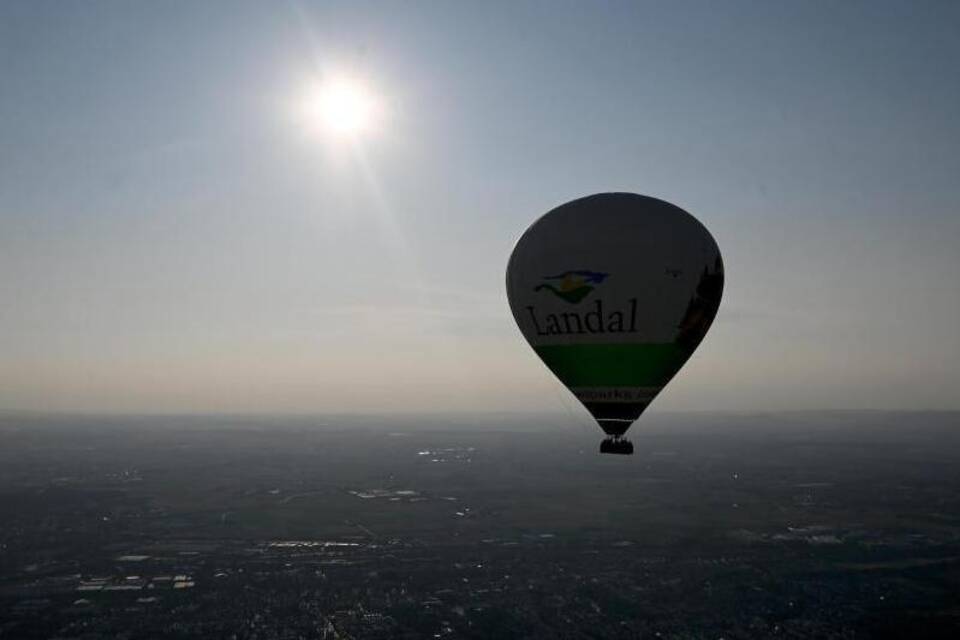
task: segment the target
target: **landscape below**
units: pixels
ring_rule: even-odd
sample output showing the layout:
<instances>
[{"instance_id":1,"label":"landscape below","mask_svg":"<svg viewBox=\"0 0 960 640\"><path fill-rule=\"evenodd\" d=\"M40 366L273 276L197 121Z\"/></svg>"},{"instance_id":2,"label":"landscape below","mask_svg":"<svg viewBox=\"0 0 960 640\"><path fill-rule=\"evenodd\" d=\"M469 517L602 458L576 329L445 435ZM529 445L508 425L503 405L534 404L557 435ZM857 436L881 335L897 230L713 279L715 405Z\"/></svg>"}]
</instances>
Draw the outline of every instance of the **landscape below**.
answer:
<instances>
[{"instance_id":1,"label":"landscape below","mask_svg":"<svg viewBox=\"0 0 960 640\"><path fill-rule=\"evenodd\" d=\"M635 638L955 638L960 630L960 413L816 412L767 414L664 414L652 411L631 430L634 456L599 456L600 432L568 417L519 416L259 418L243 417L121 417L0 414L0 638L226 637L247 638Z\"/></svg>"}]
</instances>

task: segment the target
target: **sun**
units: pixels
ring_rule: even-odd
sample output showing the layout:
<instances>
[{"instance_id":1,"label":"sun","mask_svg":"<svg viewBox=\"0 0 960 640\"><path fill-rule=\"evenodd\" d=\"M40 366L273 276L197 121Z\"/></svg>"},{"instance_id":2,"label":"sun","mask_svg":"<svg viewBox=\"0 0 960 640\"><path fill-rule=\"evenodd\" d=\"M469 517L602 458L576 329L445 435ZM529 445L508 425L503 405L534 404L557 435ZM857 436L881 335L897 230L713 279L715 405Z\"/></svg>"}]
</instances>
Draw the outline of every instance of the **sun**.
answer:
<instances>
[{"instance_id":1,"label":"sun","mask_svg":"<svg viewBox=\"0 0 960 640\"><path fill-rule=\"evenodd\" d=\"M311 128L339 137L355 138L371 131L375 123L377 112L377 101L373 93L358 79L336 78L327 80L313 87L308 91L303 104L304 115Z\"/></svg>"}]
</instances>

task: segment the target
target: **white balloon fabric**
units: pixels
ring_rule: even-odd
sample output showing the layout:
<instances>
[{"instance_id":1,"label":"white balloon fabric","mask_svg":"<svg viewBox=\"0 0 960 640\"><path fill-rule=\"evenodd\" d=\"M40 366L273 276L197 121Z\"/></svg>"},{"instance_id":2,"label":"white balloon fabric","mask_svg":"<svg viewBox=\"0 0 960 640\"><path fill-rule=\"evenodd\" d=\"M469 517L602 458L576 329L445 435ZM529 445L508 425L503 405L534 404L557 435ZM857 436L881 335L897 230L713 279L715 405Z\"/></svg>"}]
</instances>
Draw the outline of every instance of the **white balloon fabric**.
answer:
<instances>
[{"instance_id":1,"label":"white balloon fabric","mask_svg":"<svg viewBox=\"0 0 960 640\"><path fill-rule=\"evenodd\" d=\"M663 200L629 193L604 193L581 198L559 206L538 219L519 239L507 267L507 293L512 312L522 333L546 365L576 395L609 436L619 439L689 358L707 332L719 308L725 278L719 248L706 228L689 213Z\"/></svg>"}]
</instances>

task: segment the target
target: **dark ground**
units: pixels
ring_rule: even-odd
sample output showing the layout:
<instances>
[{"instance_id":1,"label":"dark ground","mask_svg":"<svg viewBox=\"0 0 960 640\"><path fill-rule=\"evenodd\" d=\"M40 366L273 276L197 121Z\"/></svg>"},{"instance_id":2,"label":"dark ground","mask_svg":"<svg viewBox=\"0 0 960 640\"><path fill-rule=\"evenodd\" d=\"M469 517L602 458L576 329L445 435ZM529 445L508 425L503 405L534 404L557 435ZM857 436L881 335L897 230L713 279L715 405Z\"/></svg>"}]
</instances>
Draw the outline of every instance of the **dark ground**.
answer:
<instances>
[{"instance_id":1,"label":"dark ground","mask_svg":"<svg viewBox=\"0 0 960 640\"><path fill-rule=\"evenodd\" d=\"M631 432L636 452L632 457L599 456L600 431L583 431L568 417L403 418L51 417L0 415L0 638L225 637L247 638L350 637L715 638L956 638L960 629L960 413L658 414L652 411Z\"/></svg>"}]
</instances>

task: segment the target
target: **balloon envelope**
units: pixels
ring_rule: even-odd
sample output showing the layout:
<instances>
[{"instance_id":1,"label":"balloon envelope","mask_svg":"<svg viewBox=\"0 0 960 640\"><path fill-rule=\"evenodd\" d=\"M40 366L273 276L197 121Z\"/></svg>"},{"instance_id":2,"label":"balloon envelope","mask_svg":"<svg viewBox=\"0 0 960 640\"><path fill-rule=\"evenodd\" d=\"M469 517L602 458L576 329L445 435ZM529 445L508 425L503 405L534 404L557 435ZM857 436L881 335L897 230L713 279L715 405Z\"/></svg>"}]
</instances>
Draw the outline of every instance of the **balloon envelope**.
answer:
<instances>
[{"instance_id":1,"label":"balloon envelope","mask_svg":"<svg viewBox=\"0 0 960 640\"><path fill-rule=\"evenodd\" d=\"M510 258L507 270L507 295L520 330L549 369L575 394L608 435L621 437L697 348L717 313L723 289L723 267L719 249L707 229L689 213L665 201L629 193L605 193L585 197L557 207L536 221L520 238Z\"/></svg>"}]
</instances>

